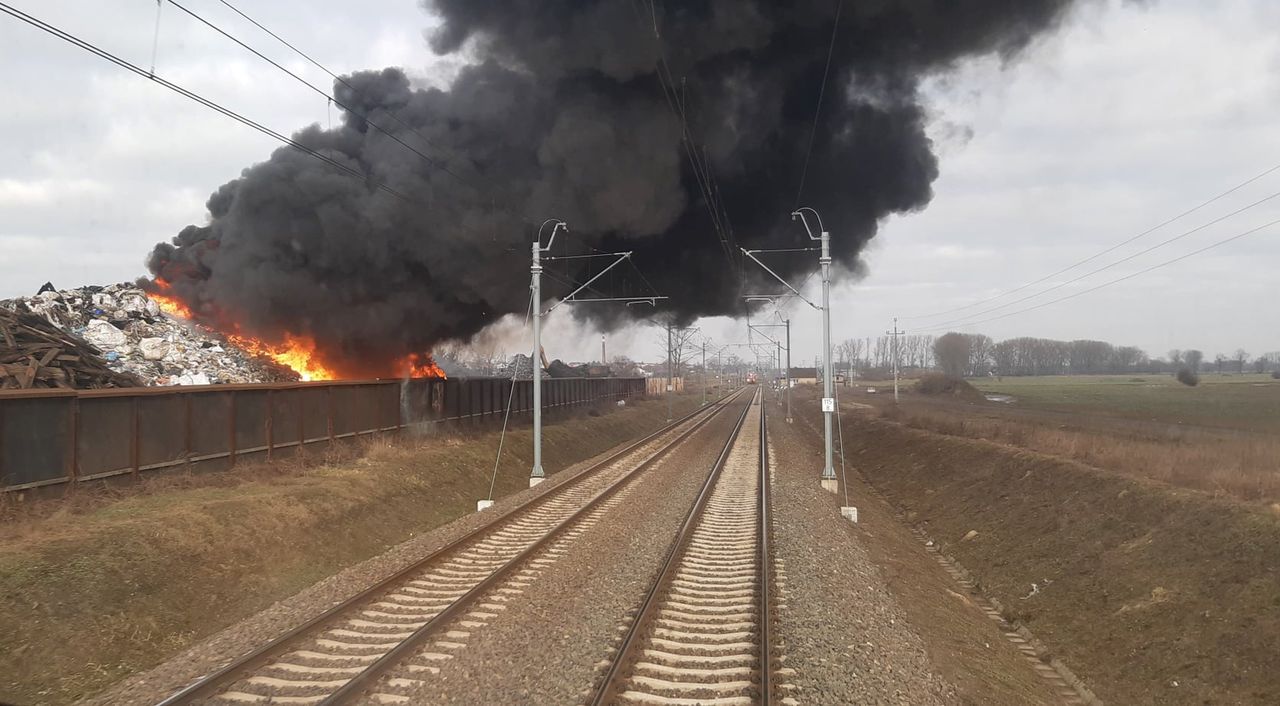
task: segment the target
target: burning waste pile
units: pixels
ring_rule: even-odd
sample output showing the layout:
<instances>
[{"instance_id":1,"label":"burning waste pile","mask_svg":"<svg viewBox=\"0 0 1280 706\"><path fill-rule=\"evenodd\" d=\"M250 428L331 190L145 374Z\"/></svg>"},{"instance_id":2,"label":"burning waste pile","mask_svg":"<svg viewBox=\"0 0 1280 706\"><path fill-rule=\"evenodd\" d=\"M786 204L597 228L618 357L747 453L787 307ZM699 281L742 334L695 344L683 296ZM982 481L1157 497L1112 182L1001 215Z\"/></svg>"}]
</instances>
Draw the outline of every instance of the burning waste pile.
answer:
<instances>
[{"instance_id":1,"label":"burning waste pile","mask_svg":"<svg viewBox=\"0 0 1280 706\"><path fill-rule=\"evenodd\" d=\"M80 376L79 380L60 379L60 385L46 375L45 384L21 378L18 363L6 367L0 383L10 387L120 387L140 385L195 385L221 383L251 383L299 381L302 375L265 354L246 350L214 331L185 321L165 310L167 305L130 283L58 291L47 285L37 296L0 301L0 307L15 312L15 319L39 326L46 332L41 340L62 331L61 356L79 355L84 361L67 361L93 369L103 368L103 375ZM0 351L18 350L23 344L0 337ZM54 354L48 363L57 363L61 354ZM23 354L23 367L31 365Z\"/></svg>"}]
</instances>

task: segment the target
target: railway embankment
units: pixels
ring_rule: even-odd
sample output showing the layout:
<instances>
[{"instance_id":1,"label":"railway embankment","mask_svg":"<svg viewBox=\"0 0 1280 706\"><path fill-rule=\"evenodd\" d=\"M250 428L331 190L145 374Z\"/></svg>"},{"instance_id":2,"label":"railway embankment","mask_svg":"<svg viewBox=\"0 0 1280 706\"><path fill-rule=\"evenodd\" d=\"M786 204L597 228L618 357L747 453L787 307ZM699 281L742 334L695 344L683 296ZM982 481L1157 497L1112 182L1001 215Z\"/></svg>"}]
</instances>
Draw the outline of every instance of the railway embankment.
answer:
<instances>
[{"instance_id":1,"label":"railway embankment","mask_svg":"<svg viewBox=\"0 0 1280 706\"><path fill-rule=\"evenodd\" d=\"M473 512L476 500L487 496L497 443L497 431L375 442L360 457L317 464L289 463L171 481L93 500L41 501L41 508L6 507L0 535L0 632L6 636L0 663L0 701L28 704L64 704L95 693L125 676L147 668L207 636L341 570L426 531ZM564 469L665 424L668 404L653 399L619 408L584 411L545 428L544 462L548 469ZM508 433L494 492L498 498L526 491L531 432L523 427ZM677 414L698 408L702 396L693 394L677 399Z\"/></svg>"},{"instance_id":2,"label":"railway embankment","mask_svg":"<svg viewBox=\"0 0 1280 706\"><path fill-rule=\"evenodd\" d=\"M1280 674L1273 667L1280 650L1280 516L1274 509L1081 464L1072 460L979 439L966 439L908 427L868 415L847 414L843 422L849 466L888 498L908 523L922 530L941 553L955 559L1013 623L1027 627L1105 702L1130 704L1275 703L1280 696Z\"/></svg>"}]
</instances>

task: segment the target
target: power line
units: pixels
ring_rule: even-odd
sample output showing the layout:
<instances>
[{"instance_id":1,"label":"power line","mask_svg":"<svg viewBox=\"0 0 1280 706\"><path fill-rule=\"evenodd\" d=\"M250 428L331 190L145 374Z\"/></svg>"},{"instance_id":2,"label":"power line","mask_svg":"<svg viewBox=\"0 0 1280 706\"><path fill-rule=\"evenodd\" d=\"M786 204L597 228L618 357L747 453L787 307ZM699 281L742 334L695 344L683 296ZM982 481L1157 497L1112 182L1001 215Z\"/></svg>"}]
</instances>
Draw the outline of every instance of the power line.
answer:
<instances>
[{"instance_id":1,"label":"power line","mask_svg":"<svg viewBox=\"0 0 1280 706\"><path fill-rule=\"evenodd\" d=\"M982 320L963 324L964 328L986 323L1033 311L1047 306L1078 297L1133 278L1181 261L1235 241L1270 227L1280 224L1280 219L1277 219L1188 253L1084 290L1067 295L1023 309ZM924 333L941 330L944 326L916 329L914 333Z\"/></svg>"},{"instance_id":2,"label":"power line","mask_svg":"<svg viewBox=\"0 0 1280 706\"><path fill-rule=\"evenodd\" d=\"M658 294L658 290L654 287L638 266L633 259L629 258L629 262L636 273L649 289L651 294L656 295Z\"/></svg>"},{"instance_id":3,"label":"power line","mask_svg":"<svg viewBox=\"0 0 1280 706\"><path fill-rule=\"evenodd\" d=\"M827 58L816 106L814 119L810 134L803 164L802 172L798 189L795 208L800 208L811 154L814 143L819 122L821 108L832 59L843 4L843 0L839 0L834 20Z\"/></svg>"},{"instance_id":4,"label":"power line","mask_svg":"<svg viewBox=\"0 0 1280 706\"><path fill-rule=\"evenodd\" d=\"M338 99L323 89L308 81L228 32L181 4L175 0L167 0L171 5L269 64L339 107L358 117L371 127L421 158L429 164L479 192L479 188L455 172L446 164L410 145L399 137L375 122L367 115ZM343 81L344 85L350 85Z\"/></svg>"},{"instance_id":5,"label":"power line","mask_svg":"<svg viewBox=\"0 0 1280 706\"><path fill-rule=\"evenodd\" d=\"M317 60L259 22L226 0L219 0L222 4L247 21L289 49L303 58L355 94L362 95L358 88L341 76L328 68ZM388 109L386 113L396 124L411 132L426 144L443 152L451 152L452 156L465 160L467 164L480 177L491 185L494 184L470 158L452 151L428 138L417 129L399 117L396 112Z\"/></svg>"},{"instance_id":6,"label":"power line","mask_svg":"<svg viewBox=\"0 0 1280 706\"><path fill-rule=\"evenodd\" d=\"M1280 196L1280 191L1270 195L1243 207L1140 251L1076 277L1043 290L971 315L965 316L938 324L937 327L944 327L964 322L969 319L982 316L1049 293L1136 258L1175 242Z\"/></svg>"},{"instance_id":7,"label":"power line","mask_svg":"<svg viewBox=\"0 0 1280 706\"><path fill-rule=\"evenodd\" d=\"M701 159L689 127L684 103L676 92L674 77L667 59L662 39L659 33L655 0L649 0L650 15L657 52L655 68L663 95L673 115L680 123L682 141L686 155L720 243L731 266L736 264L732 233L725 226L721 213L727 214L718 198L718 190ZM645 21L639 0L633 0L632 6L638 20Z\"/></svg>"},{"instance_id":8,"label":"power line","mask_svg":"<svg viewBox=\"0 0 1280 706\"><path fill-rule=\"evenodd\" d=\"M0 1L0 11L131 72L155 82L164 87L311 156L369 185L410 203L421 203L382 182L372 180L370 176L300 143L240 114L154 74L67 32L12 7Z\"/></svg>"},{"instance_id":9,"label":"power line","mask_svg":"<svg viewBox=\"0 0 1280 706\"><path fill-rule=\"evenodd\" d=\"M902 317L907 320L931 318L961 311L1002 298L1051 279L1116 250L1200 210L1280 169L1279 163L1215 196L1197 205L1108 248L1046 276L1002 293L955 308L930 314Z\"/></svg>"}]
</instances>

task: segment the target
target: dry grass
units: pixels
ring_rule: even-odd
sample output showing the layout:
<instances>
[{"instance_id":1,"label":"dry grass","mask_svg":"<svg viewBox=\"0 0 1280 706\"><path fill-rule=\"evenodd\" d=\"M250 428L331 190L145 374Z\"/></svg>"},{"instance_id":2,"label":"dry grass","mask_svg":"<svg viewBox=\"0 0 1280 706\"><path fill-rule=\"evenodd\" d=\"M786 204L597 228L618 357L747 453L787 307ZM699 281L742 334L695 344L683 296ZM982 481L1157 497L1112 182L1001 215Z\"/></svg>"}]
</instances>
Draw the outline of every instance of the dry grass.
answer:
<instances>
[{"instance_id":1,"label":"dry grass","mask_svg":"<svg viewBox=\"0 0 1280 706\"><path fill-rule=\"evenodd\" d=\"M1245 501L1270 503L1280 500L1280 437L1198 428L1177 428L1142 431L1131 426L1110 431L1051 424L1040 421L987 415L966 415L955 410L905 406L881 408L881 416L912 427L959 437L984 439L1070 459L1105 469Z\"/></svg>"},{"instance_id":2,"label":"dry grass","mask_svg":"<svg viewBox=\"0 0 1280 706\"><path fill-rule=\"evenodd\" d=\"M494 433L493 423L470 427L462 426L447 428L426 425L419 430L403 434L375 434L344 440L336 444L314 443L298 451L289 448L278 450L271 462L259 457L226 470L195 470L187 466L143 473L136 479L124 476L33 491L0 493L0 541L5 541L33 531L43 536L48 523L41 525L40 520L58 521L91 514L100 509L131 499L148 498L204 489L235 489L249 485L286 486L313 471L341 465L367 465L373 462L402 462L433 448L459 446ZM598 417L613 406L605 403L599 406L560 410L547 415L547 441L551 442L555 422ZM513 422L510 440L522 434L527 437L527 419ZM504 456L519 455L521 450L508 447Z\"/></svg>"},{"instance_id":3,"label":"dry grass","mask_svg":"<svg viewBox=\"0 0 1280 706\"><path fill-rule=\"evenodd\" d=\"M250 483L280 484L302 475L311 469L350 462L380 447L417 447L416 439L393 437L365 437L332 446L313 445L297 453L285 451L270 462L258 461L243 463L231 469L218 471L209 470L195 471L185 466L144 473L136 480L126 477L101 480L31 492L0 493L0 540L9 540L44 518L52 520L90 514L99 509L131 498L148 497L206 488L234 488Z\"/></svg>"},{"instance_id":4,"label":"dry grass","mask_svg":"<svg viewBox=\"0 0 1280 706\"><path fill-rule=\"evenodd\" d=\"M491 427L446 433L371 438L294 458L281 457L272 464L247 464L227 472L146 474L137 485L96 485L37 500L8 498L0 528L0 655L0 703L68 703L84 697L348 565L382 552L389 546L468 513L489 490L497 434ZM562 469L664 423L666 403L643 401L609 415L582 409L545 427L544 462L549 470ZM498 498L527 487L531 433L524 425L509 433L494 495ZM682 413L698 406L698 400L685 395L676 403Z\"/></svg>"}]
</instances>

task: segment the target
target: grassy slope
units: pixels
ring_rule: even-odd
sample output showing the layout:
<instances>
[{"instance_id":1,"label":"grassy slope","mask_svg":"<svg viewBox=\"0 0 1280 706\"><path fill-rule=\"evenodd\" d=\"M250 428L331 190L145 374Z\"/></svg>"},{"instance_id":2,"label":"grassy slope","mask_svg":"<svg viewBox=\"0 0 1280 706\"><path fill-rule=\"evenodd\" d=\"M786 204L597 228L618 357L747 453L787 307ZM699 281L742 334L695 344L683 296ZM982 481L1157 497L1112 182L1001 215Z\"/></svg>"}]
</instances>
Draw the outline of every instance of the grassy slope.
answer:
<instances>
[{"instance_id":1,"label":"grassy slope","mask_svg":"<svg viewBox=\"0 0 1280 706\"><path fill-rule=\"evenodd\" d=\"M975 573L984 589L1004 602L1007 614L1025 623L1065 659L1106 702L1130 704L1271 703L1280 690L1280 674L1272 668L1280 647L1280 517L1225 501L1103 473L1036 454L1008 450L985 442L941 437L874 422L845 438L866 476L926 527L942 548ZM974 541L960 541L970 529L979 533ZM1040 593L1028 598L1032 583L1040 584Z\"/></svg>"},{"instance_id":2,"label":"grassy slope","mask_svg":"<svg viewBox=\"0 0 1280 706\"><path fill-rule=\"evenodd\" d=\"M1201 384L1193 388L1182 385L1166 375L1006 377L1001 381L990 379L977 379L970 381L983 391L1012 395L1020 406L1061 411L1108 415L1129 418L1261 431L1280 431L1280 380L1274 380L1268 375L1211 375L1203 375Z\"/></svg>"},{"instance_id":3,"label":"grassy slope","mask_svg":"<svg viewBox=\"0 0 1280 706\"><path fill-rule=\"evenodd\" d=\"M475 500L487 494L497 435L492 432L460 437L444 436L403 445L375 447L358 461L280 472L240 473L219 485L171 488L92 505L84 511L11 519L0 526L0 689L0 700L27 704L64 703L90 694L132 672L154 665L168 655L331 574L399 542L473 511ZM666 419L666 403L652 400L599 416L583 416L546 427L543 460L549 470L566 467L660 426ZM509 435L495 494L501 496L526 488L531 433L522 428ZM697 407L700 395L679 400L677 410Z\"/></svg>"},{"instance_id":4,"label":"grassy slope","mask_svg":"<svg viewBox=\"0 0 1280 706\"><path fill-rule=\"evenodd\" d=\"M1280 687L1274 656L1280 653L1280 513L1083 466L1065 460L984 441L943 436L852 413L844 419L846 452L850 462L975 575L984 590L1002 601L1008 615L1027 624L1110 704L1274 703ZM818 420L815 399L804 399L796 408ZM971 529L978 533L973 541L961 541ZM1033 581L1041 589L1029 598Z\"/></svg>"}]
</instances>

